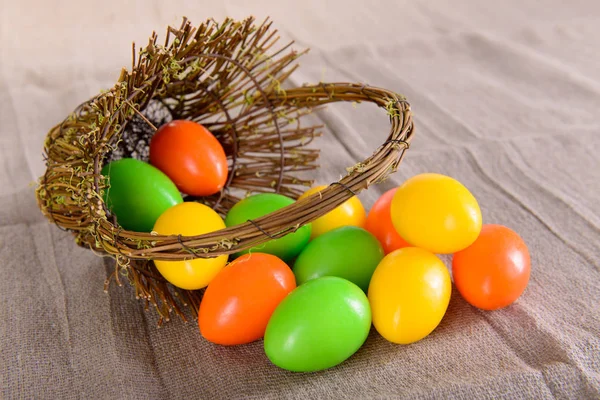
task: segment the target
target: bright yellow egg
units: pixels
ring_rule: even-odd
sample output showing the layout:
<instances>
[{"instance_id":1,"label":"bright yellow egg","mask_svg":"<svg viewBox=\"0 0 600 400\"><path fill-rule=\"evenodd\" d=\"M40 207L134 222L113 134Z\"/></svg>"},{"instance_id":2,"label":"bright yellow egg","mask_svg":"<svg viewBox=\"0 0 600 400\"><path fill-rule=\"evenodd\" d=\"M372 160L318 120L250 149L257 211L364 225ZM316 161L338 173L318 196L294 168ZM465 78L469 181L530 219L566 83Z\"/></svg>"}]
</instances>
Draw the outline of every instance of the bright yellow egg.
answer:
<instances>
[{"instance_id":1,"label":"bright yellow egg","mask_svg":"<svg viewBox=\"0 0 600 400\"><path fill-rule=\"evenodd\" d=\"M446 312L451 294L451 278L445 265L437 256L425 250L413 247L407 247L392 252L385 256L376 269L371 279L368 291L368 298L371 306L373 323L377 331L388 341L400 344L409 344L422 339L428 335L438 326Z\"/></svg>"},{"instance_id":2,"label":"bright yellow egg","mask_svg":"<svg viewBox=\"0 0 600 400\"><path fill-rule=\"evenodd\" d=\"M333 210L312 222L312 228L311 239L312 239L334 229L344 226L351 226L364 227L366 220L366 213L362 204L358 197L354 196ZM305 198L326 188L326 184L312 188L306 191L298 200Z\"/></svg>"},{"instance_id":3,"label":"bright yellow egg","mask_svg":"<svg viewBox=\"0 0 600 400\"><path fill-rule=\"evenodd\" d=\"M393 198L391 206L391 217L394 226L399 235L412 245L428 250L434 253L445 254L454 253L464 249L470 245L477 239L482 227L482 218L480 208L476 199L465 186L451 177L432 173L425 173L413 177L404 182L398 189Z\"/></svg>"},{"instance_id":4,"label":"bright yellow egg","mask_svg":"<svg viewBox=\"0 0 600 400\"><path fill-rule=\"evenodd\" d=\"M213 210L207 206L193 202L185 202L169 208L159 217L154 226L154 231L160 234L169 235L195 236L219 230L225 228L225 224L221 217ZM180 261L173 261L155 260L155 265L163 277L173 285L183 289L194 290L206 287L222 268L226 265L228 257L224 255L213 258L199 258Z\"/></svg>"}]
</instances>

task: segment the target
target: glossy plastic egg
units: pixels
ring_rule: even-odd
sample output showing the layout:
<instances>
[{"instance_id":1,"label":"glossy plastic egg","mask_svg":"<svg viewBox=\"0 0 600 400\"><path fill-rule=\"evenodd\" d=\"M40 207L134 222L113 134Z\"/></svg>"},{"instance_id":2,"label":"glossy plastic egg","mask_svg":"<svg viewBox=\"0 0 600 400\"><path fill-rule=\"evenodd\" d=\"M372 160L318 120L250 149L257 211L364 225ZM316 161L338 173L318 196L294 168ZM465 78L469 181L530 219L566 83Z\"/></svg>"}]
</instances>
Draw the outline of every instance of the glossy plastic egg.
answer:
<instances>
[{"instance_id":1,"label":"glossy plastic egg","mask_svg":"<svg viewBox=\"0 0 600 400\"><path fill-rule=\"evenodd\" d=\"M368 294L373 316L373 323L378 332L387 340L394 343L407 344L420 340L428 335L438 326L446 312L451 294L451 281L449 273L443 262L435 255L425 250L412 247L407 247L392 252L383 259L373 274L369 288Z\"/></svg>"},{"instance_id":2,"label":"glossy plastic egg","mask_svg":"<svg viewBox=\"0 0 600 400\"><path fill-rule=\"evenodd\" d=\"M280 259L273 255L261 253L254 253L241 256L225 267L210 283L205 292L200 305L198 322L202 336L213 343L224 345L235 345L248 343L262 338L271 315L279 303L296 287L295 278L289 267Z\"/></svg>"},{"instance_id":3,"label":"glossy plastic egg","mask_svg":"<svg viewBox=\"0 0 600 400\"><path fill-rule=\"evenodd\" d=\"M166 175L156 168L139 160L130 158L125 158L105 164L101 172L107 179L108 186L104 191L103 199L109 209L117 218L117 222L125 229L140 232L150 232L159 216L170 207L183 202L182 196L175 185Z\"/></svg>"},{"instance_id":4,"label":"glossy plastic egg","mask_svg":"<svg viewBox=\"0 0 600 400\"><path fill-rule=\"evenodd\" d=\"M365 229L374 235L380 242L386 254L398 249L405 247L412 247L397 232L391 220L391 203L397 187L386 192L377 200L369 211L365 225Z\"/></svg>"},{"instance_id":5,"label":"glossy plastic egg","mask_svg":"<svg viewBox=\"0 0 600 400\"><path fill-rule=\"evenodd\" d=\"M250 196L240 201L231 208L226 217L225 222L228 227L235 226L268 214L289 205L294 203L294 200L283 195L272 193L263 193ZM311 227L311 223L301 227L295 232L286 235L280 238L271 240L265 243L244 251L236 255L244 254L250 252L261 252L275 255L285 261L289 261L299 254L306 245L310 239Z\"/></svg>"},{"instance_id":6,"label":"glossy plastic egg","mask_svg":"<svg viewBox=\"0 0 600 400\"><path fill-rule=\"evenodd\" d=\"M484 225L478 239L470 246L454 255L452 266L455 285L465 300L476 307L487 310L493 310L505 307L514 302L524 291L528 285L530 274L530 255L526 244L516 232L504 226L490 224Z\"/></svg>"},{"instance_id":7,"label":"glossy plastic egg","mask_svg":"<svg viewBox=\"0 0 600 400\"><path fill-rule=\"evenodd\" d=\"M361 288L346 280L335 277L325 277L312 280L298 287L279 304L268 323L264 340L265 353L273 363L283 369L300 372L307 372L327 369L339 364L350 357L362 346L368 335L371 324L371 313L367 298Z\"/></svg>"},{"instance_id":8,"label":"glossy plastic egg","mask_svg":"<svg viewBox=\"0 0 600 400\"><path fill-rule=\"evenodd\" d=\"M400 236L412 245L437 253L445 254L457 252L467 247L475 241L481 231L482 219L480 208L475 198L466 187L456 180L447 176L431 173L425 173L413 177L404 182L397 190L392 200L391 211L391 216L393 224Z\"/></svg>"},{"instance_id":9,"label":"glossy plastic egg","mask_svg":"<svg viewBox=\"0 0 600 400\"><path fill-rule=\"evenodd\" d=\"M228 170L226 155L220 142L203 126L193 121L185 120L175 120L160 127L150 141L150 162L172 179L179 189L185 193L196 196L207 196L219 192L224 186L227 180Z\"/></svg>"},{"instance_id":10,"label":"glossy plastic egg","mask_svg":"<svg viewBox=\"0 0 600 400\"><path fill-rule=\"evenodd\" d=\"M226 228L222 218L212 209L202 204L191 202L185 202L168 209L157 220L153 230L159 234L168 235L196 236ZM194 290L206 287L222 268L226 265L228 257L224 255L212 258L192 258L181 261L174 261L154 260L155 264L158 270L164 278L174 285L183 289Z\"/></svg>"},{"instance_id":11,"label":"glossy plastic egg","mask_svg":"<svg viewBox=\"0 0 600 400\"><path fill-rule=\"evenodd\" d=\"M363 205L358 197L354 196L328 213L318 218L312 222L312 229L311 238L315 238L331 230L344 226L353 226L364 227L366 219L366 214ZM326 185L314 187L306 191L303 195L299 197L299 200L303 199L326 188Z\"/></svg>"},{"instance_id":12,"label":"glossy plastic egg","mask_svg":"<svg viewBox=\"0 0 600 400\"><path fill-rule=\"evenodd\" d=\"M384 255L383 249L377 239L369 232L361 228L353 226L347 226L332 230L312 240L304 249L297 258L293 268L298 286L310 280L324 276L337 276L353 282L366 292L372 275Z\"/></svg>"}]
</instances>

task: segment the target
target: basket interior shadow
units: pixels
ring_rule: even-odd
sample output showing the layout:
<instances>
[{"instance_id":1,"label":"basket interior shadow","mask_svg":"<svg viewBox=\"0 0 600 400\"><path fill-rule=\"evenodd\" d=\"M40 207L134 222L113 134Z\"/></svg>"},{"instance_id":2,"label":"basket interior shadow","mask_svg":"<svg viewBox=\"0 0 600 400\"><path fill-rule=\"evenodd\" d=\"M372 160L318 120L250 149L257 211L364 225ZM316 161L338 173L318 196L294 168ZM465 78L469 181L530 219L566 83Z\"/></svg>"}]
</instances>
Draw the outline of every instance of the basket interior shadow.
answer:
<instances>
[{"instance_id":1,"label":"basket interior shadow","mask_svg":"<svg viewBox=\"0 0 600 400\"><path fill-rule=\"evenodd\" d=\"M290 49L290 44L273 51L278 37L268 20L256 25L252 17L240 22L227 19L220 24L211 19L194 28L185 18L180 28L169 27L163 45L154 32L147 46L137 51L134 44L131 71L123 69L116 85L79 106L73 113L49 131L45 144L46 171L36 191L39 206L50 221L74 234L78 244L116 258L116 270L107 280L106 287L113 279L120 285L124 276L135 288L136 295L158 311L160 324L175 313L187 320L182 306L187 305L196 317L202 292L177 289L166 282L157 271L152 260L175 260L231 254L292 232L338 206L360 191L384 179L399 166L414 132L410 105L403 96L391 91L362 84L342 83L324 83L284 89L284 83L297 67L296 60L301 54ZM106 184L100 172L106 162L124 157L148 159L148 142L158 126L172 119L190 119L205 125L222 144L228 157L229 175L225 188L215 196L185 199L203 202L222 214L247 193L275 192L296 198L312 183L300 175L315 168L319 150L306 147L318 133L318 126L303 124L306 115L317 107L337 101L371 102L384 109L391 123L390 134L369 158L347 168L347 175L316 194L268 215L237 226L194 237L164 236L153 233L128 231L121 228L102 200Z\"/></svg>"}]
</instances>

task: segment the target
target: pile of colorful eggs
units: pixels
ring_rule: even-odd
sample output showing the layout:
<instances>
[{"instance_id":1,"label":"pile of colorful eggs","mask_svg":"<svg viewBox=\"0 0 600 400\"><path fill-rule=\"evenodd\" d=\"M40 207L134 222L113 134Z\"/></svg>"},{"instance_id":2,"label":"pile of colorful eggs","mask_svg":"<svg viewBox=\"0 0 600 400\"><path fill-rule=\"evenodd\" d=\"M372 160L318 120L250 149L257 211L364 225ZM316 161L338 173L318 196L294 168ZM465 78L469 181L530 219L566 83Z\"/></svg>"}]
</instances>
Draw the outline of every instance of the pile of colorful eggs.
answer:
<instances>
[{"instance_id":1,"label":"pile of colorful eggs","mask_svg":"<svg viewBox=\"0 0 600 400\"><path fill-rule=\"evenodd\" d=\"M388 342L407 344L422 340L438 326L445 314L450 300L452 281L448 268L436 254L453 254L452 271L454 284L467 302L480 309L493 310L507 306L516 300L526 288L530 273L530 260L527 247L515 232L501 225L482 225L481 211L475 197L458 181L443 175L429 173L415 176L379 198L367 216L359 199L354 197L332 211L292 233L235 255L228 265L228 256L180 261L154 261L158 270L172 285L191 290L206 288L198 315L200 333L208 341L221 345L240 345L263 339L266 355L276 366L293 371L315 371L333 367L353 355L364 344L372 325ZM227 161L223 149L216 138L201 125L188 121L174 121L160 128L150 144L150 165L134 159L123 159L107 164L102 171L109 183L104 199L120 225L126 229L164 234L199 235L258 218L293 203L293 199L270 193L251 195L232 207L224 220L211 208L195 202L183 202L181 192L196 196L205 196L220 192L227 179ZM326 187L320 186L308 190L298 201Z\"/></svg>"}]
</instances>

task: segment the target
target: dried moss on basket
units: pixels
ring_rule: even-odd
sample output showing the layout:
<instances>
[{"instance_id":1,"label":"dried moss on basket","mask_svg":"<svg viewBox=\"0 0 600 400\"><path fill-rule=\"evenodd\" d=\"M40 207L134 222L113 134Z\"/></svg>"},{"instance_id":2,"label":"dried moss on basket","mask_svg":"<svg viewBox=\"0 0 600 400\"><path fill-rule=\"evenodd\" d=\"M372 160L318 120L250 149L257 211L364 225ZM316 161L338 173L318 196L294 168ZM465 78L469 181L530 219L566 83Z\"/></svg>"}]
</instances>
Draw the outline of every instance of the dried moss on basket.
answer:
<instances>
[{"instance_id":1,"label":"dried moss on basket","mask_svg":"<svg viewBox=\"0 0 600 400\"><path fill-rule=\"evenodd\" d=\"M161 277L150 260L179 260L192 257L210 257L237 252L291 232L333 209L358 192L384 179L398 167L414 131L410 106L403 96L388 90L353 83L322 83L287 89L283 85L296 68L295 60L302 54L289 49L290 45L274 50L278 37L268 20L257 26L252 18L238 22L228 19L221 23L210 20L194 28L185 18L179 29L169 27L163 44L159 44L157 35L153 33L147 46L137 52L134 44L131 70L123 69L115 86L85 102L62 122L49 131L45 144L47 170L36 191L39 206L48 219L61 228L73 232L78 244L116 258L116 271L107 279L107 286L113 278L120 286L123 275L135 288L136 296L158 310L161 324L173 312L187 319L180 305L190 305L196 316L201 293L174 288ZM371 102L384 109L391 123L391 132L371 157L347 168L348 174L320 193L269 215L248 223L195 237L165 236L122 230L101 200L106 184L100 173L103 163L126 156L147 160L147 144L156 127L172 119L189 119L204 124L224 145L230 164L230 173L225 189L218 195L194 200L204 202L224 214L244 193L277 192L295 198L312 183L297 174L316 168L318 150L306 147L318 133L319 127L303 124L303 117L319 106L338 101Z\"/></svg>"}]
</instances>

